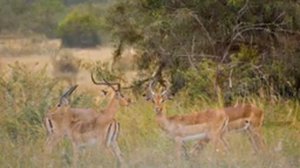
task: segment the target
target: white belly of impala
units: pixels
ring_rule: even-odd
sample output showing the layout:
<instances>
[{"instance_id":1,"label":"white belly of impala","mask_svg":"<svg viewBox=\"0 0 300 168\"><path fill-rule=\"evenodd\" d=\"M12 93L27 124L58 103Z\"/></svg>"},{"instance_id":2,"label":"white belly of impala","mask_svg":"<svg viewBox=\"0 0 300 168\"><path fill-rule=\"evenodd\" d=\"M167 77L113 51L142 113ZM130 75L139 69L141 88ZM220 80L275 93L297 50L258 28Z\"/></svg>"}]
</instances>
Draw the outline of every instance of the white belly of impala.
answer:
<instances>
[{"instance_id":1,"label":"white belly of impala","mask_svg":"<svg viewBox=\"0 0 300 168\"><path fill-rule=\"evenodd\" d=\"M200 133L198 134L197 134L185 136L181 139L184 141L187 141L200 140L204 139L208 137L207 134L208 133Z\"/></svg>"},{"instance_id":2,"label":"white belly of impala","mask_svg":"<svg viewBox=\"0 0 300 168\"><path fill-rule=\"evenodd\" d=\"M95 138L91 138L93 139L88 139L88 140L83 142L78 145L79 148L88 146L92 146L96 144L97 143L97 139Z\"/></svg>"}]
</instances>

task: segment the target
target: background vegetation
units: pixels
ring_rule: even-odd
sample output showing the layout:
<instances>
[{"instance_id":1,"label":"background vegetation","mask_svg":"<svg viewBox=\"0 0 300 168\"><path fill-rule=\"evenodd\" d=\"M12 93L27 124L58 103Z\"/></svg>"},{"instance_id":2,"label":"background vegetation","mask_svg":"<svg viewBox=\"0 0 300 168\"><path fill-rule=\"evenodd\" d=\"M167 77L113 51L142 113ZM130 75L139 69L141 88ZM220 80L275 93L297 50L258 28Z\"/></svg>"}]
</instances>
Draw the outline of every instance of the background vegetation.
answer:
<instances>
[{"instance_id":1,"label":"background vegetation","mask_svg":"<svg viewBox=\"0 0 300 168\"><path fill-rule=\"evenodd\" d=\"M274 1L238 0L219 0L213 1L209 0L184 2L180 1L154 1L150 0L140 1L130 0L126 1L120 1L110 8L112 12L108 20L114 35L120 39L121 43L132 45L139 49L140 53L137 61L140 69L150 69L154 72L153 65L160 66L162 71L168 75L174 85L174 91L183 86L185 80L192 85L196 85L206 79L207 84L196 88L202 90L213 90L216 96L219 88L229 102L236 96L259 95L260 90L269 96L278 96L299 98L299 52L299 22L300 7L298 2L278 0ZM200 79L191 81L182 73L194 74L193 79ZM208 64L207 68L202 69L203 64ZM192 89L192 93L199 95L197 91ZM207 75L208 68L213 74ZM204 75L197 78L200 73Z\"/></svg>"},{"instance_id":2,"label":"background vegetation","mask_svg":"<svg viewBox=\"0 0 300 168\"><path fill-rule=\"evenodd\" d=\"M11 56L27 55L32 53L42 55L51 51L44 52L44 40L58 38L62 40L62 47L93 47L101 45L113 45L115 49L112 67L98 62L83 63L68 52L59 55L61 62L52 62L59 69L66 69L71 66L73 76L84 70L96 70L112 79L118 79L125 84L132 85L133 90L126 90L125 96L135 94L135 100L130 107L121 109L117 116L122 126L120 146L130 167L177 167L174 155L174 145L157 126L151 105L141 98L149 79L156 78L164 85L169 86L176 99L167 103L168 115L187 113L208 108L216 108L240 102L251 102L265 110L264 135L269 148L268 152L258 156L253 154L248 139L235 132L228 136L232 151L230 155L215 157L209 147L184 163L183 167L263 167L299 167L300 163L300 131L300 67L299 43L300 35L300 5L298 1L288 0L193 0L189 1L175 0L170 1L142 0L88 0L0 0L0 38L2 41L7 34L16 34L25 37L42 34L43 38L34 38L17 52L11 50L0 43L1 55L6 52ZM63 141L50 158L43 155L43 147L46 137L42 122L45 111L57 103L60 94L67 88L66 84L53 79L47 70L47 66L32 69L21 63L12 64L4 71L0 61L0 167L69 167L72 159L69 141ZM112 157L94 149L82 150L81 167L111 167L115 165ZM78 90L72 98L72 105L76 107L90 107L100 109L104 107L108 100L94 101L95 92ZM131 47L135 50L134 59L124 63L121 58L127 48ZM133 72L137 75L128 82L125 74ZM123 79L115 78L122 75Z\"/></svg>"}]
</instances>

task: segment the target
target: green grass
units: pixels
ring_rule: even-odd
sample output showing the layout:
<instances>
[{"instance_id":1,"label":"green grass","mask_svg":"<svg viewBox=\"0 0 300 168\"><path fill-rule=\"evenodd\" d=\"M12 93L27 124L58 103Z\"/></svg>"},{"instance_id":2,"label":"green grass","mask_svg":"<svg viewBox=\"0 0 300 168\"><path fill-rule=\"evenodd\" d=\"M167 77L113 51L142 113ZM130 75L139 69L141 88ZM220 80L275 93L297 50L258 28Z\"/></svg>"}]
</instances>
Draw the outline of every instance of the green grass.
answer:
<instances>
[{"instance_id":1,"label":"green grass","mask_svg":"<svg viewBox=\"0 0 300 168\"><path fill-rule=\"evenodd\" d=\"M176 159L175 154L174 142L167 137L162 130L160 130L155 120L155 114L150 103L146 102L142 98L138 98L131 106L122 108L117 114L117 118L121 125L121 131L119 139L120 147L129 166L134 168L171 167L217 167L266 168L270 167L275 168L298 168L300 165L300 126L299 121L300 109L299 102L290 100L281 100L273 104L265 100L256 98L251 100L261 108L265 110L266 118L265 116L264 134L268 147L268 152L261 154L254 154L249 141L243 133L232 133L225 135L230 144L230 152L224 155L219 155L214 153L210 144L198 154L192 155L190 159L181 163ZM12 76L7 76L0 80L0 150L0 167L17 168L22 167L71 167L72 155L71 144L66 140L60 143L51 155L44 155L43 148L46 137L46 132L41 122L44 114L49 107L55 105L59 96L66 87L51 82L44 71L33 72L29 75L27 70L18 66L12 68L13 72L18 75ZM115 161L111 154L102 149L91 147L81 150L80 162L79 167L112 167L116 166ZM178 97L174 100L167 103L168 115L189 113L195 110L199 110L209 108L215 108L219 106L217 102L200 101L193 104L182 103L184 100ZM95 107L100 106L93 104L92 97L87 93L74 92L73 99L74 106ZM273 151L281 140L282 144L282 150L277 152ZM277 120L280 124L276 124Z\"/></svg>"}]
</instances>

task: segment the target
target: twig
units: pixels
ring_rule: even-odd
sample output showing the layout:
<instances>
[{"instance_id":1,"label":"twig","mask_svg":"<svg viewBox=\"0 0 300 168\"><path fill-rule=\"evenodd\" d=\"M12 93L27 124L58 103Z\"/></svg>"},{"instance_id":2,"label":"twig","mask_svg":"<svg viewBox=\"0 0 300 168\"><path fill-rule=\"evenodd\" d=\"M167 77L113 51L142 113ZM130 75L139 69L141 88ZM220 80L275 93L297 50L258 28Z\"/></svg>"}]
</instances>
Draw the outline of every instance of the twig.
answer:
<instances>
[{"instance_id":1,"label":"twig","mask_svg":"<svg viewBox=\"0 0 300 168\"><path fill-rule=\"evenodd\" d=\"M197 22L201 27L205 33L212 48L214 52L215 53L216 53L215 50L215 45L214 45L215 43L209 32L206 28L202 22L199 17L192 12L190 12L190 14Z\"/></svg>"},{"instance_id":2,"label":"twig","mask_svg":"<svg viewBox=\"0 0 300 168\"><path fill-rule=\"evenodd\" d=\"M232 77L233 69L230 70L229 79L229 87L231 90L232 86Z\"/></svg>"},{"instance_id":3,"label":"twig","mask_svg":"<svg viewBox=\"0 0 300 168\"><path fill-rule=\"evenodd\" d=\"M238 11L238 15L236 20L238 21L243 15L243 14L247 12L246 11L248 8L249 0L246 0L246 1L243 7Z\"/></svg>"}]
</instances>

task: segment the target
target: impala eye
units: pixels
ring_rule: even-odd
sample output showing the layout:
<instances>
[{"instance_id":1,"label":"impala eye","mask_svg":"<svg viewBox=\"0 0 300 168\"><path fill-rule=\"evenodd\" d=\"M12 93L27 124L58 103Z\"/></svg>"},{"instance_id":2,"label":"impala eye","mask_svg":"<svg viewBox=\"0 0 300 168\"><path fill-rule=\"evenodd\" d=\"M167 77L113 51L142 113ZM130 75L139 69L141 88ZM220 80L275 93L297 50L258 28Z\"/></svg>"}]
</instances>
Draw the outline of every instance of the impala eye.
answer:
<instances>
[{"instance_id":1,"label":"impala eye","mask_svg":"<svg viewBox=\"0 0 300 168\"><path fill-rule=\"evenodd\" d=\"M102 94L105 96L109 93L105 90L101 90Z\"/></svg>"},{"instance_id":2,"label":"impala eye","mask_svg":"<svg viewBox=\"0 0 300 168\"><path fill-rule=\"evenodd\" d=\"M162 103L166 100L162 97L159 97L158 99L160 103Z\"/></svg>"}]
</instances>

